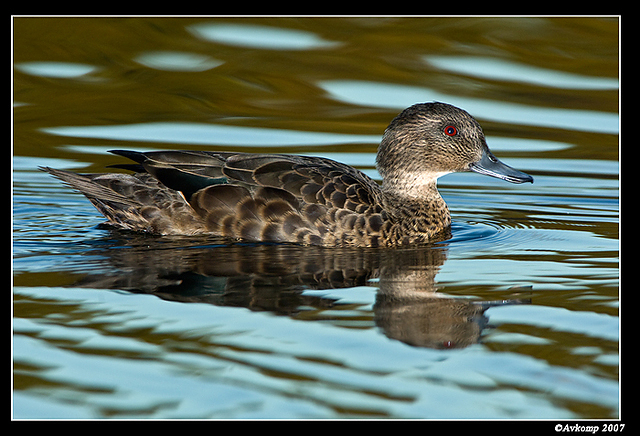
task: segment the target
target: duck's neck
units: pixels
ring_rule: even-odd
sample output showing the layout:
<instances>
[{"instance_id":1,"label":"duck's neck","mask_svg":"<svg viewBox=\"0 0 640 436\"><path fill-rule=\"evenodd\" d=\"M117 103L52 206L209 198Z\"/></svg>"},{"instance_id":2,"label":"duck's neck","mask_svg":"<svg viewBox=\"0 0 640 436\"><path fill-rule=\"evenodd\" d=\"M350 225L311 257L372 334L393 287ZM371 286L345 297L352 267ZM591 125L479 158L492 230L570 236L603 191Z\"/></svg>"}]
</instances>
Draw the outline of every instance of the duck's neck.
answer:
<instances>
[{"instance_id":1,"label":"duck's neck","mask_svg":"<svg viewBox=\"0 0 640 436\"><path fill-rule=\"evenodd\" d=\"M403 228L403 232L410 232L420 235L424 234L427 239L449 228L451 221L449 210L444 200L437 189L437 177L428 178L416 179L407 178L383 181L382 189L385 199L385 208Z\"/></svg>"}]
</instances>

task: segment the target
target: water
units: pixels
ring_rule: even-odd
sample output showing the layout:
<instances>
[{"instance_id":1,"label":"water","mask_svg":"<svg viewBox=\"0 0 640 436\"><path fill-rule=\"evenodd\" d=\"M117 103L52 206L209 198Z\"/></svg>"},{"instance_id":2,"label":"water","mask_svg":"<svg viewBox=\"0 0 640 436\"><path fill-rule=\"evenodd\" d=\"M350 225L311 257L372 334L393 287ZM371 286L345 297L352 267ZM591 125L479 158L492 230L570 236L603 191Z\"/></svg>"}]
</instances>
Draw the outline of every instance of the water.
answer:
<instances>
[{"instance_id":1,"label":"water","mask_svg":"<svg viewBox=\"0 0 640 436\"><path fill-rule=\"evenodd\" d=\"M620 417L619 312L618 18L348 18L92 18L14 18L13 99L13 418L258 418L611 419ZM453 214L452 239L433 246L395 250L333 250L264 244L233 244L213 238L172 238L145 236L110 230L86 199L35 168L42 165L97 173L120 159L105 152L112 148L228 150L311 154L346 162L379 179L374 163L377 144L387 123L406 105L435 98L470 110L483 126L492 151L506 163L534 176L534 185L514 185L472 173L441 177L439 187Z\"/></svg>"}]
</instances>

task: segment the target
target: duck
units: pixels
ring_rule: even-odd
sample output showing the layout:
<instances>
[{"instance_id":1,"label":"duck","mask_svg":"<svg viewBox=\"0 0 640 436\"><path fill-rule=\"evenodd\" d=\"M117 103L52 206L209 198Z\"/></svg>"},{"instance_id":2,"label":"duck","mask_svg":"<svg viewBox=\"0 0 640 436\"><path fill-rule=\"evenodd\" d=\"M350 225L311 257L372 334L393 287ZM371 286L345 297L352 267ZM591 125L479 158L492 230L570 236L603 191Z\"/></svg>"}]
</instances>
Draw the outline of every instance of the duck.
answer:
<instances>
[{"instance_id":1,"label":"duck","mask_svg":"<svg viewBox=\"0 0 640 436\"><path fill-rule=\"evenodd\" d=\"M501 162L490 152L481 125L465 110L443 102L413 104L395 117L384 131L376 156L376 167L382 179L381 184L352 166L322 157L218 151L152 151L110 150L114 154L129 159L130 163L111 165L130 172L83 174L46 167L40 168L86 196L111 226L131 231L162 235L211 235L251 242L288 243L329 247L397 247L438 242L450 238L451 218L449 210L437 187L437 179L449 173L471 171L515 183L533 183L533 177Z\"/></svg>"}]
</instances>

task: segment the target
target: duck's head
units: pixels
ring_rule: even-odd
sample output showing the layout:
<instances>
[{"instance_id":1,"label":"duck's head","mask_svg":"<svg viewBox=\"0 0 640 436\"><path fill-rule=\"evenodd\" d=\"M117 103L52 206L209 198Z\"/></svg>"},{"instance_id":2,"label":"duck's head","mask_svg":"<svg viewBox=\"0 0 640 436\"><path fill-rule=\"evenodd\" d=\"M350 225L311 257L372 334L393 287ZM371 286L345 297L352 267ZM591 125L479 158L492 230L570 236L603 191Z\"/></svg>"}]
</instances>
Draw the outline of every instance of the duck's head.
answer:
<instances>
[{"instance_id":1,"label":"duck's head","mask_svg":"<svg viewBox=\"0 0 640 436\"><path fill-rule=\"evenodd\" d=\"M385 131L376 159L378 170L383 177L383 188L417 195L423 185L433 185L438 177L452 172L471 171L499 178L512 183L533 182L533 178L529 175L503 164L489 151L482 129L476 120L467 112L449 104L434 102L413 105L402 112L394 119Z\"/></svg>"}]
</instances>

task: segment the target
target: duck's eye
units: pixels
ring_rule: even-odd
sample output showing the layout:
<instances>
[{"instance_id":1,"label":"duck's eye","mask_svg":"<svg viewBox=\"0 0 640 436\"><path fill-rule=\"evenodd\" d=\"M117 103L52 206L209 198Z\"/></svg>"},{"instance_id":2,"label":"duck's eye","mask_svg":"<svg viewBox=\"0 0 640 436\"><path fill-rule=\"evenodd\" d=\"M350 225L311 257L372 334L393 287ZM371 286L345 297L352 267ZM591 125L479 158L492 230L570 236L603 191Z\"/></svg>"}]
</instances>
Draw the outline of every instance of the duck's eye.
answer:
<instances>
[{"instance_id":1,"label":"duck's eye","mask_svg":"<svg viewBox=\"0 0 640 436\"><path fill-rule=\"evenodd\" d=\"M448 125L450 126L445 127L444 132L447 136L453 136L457 135L458 131L456 127L452 125Z\"/></svg>"}]
</instances>

